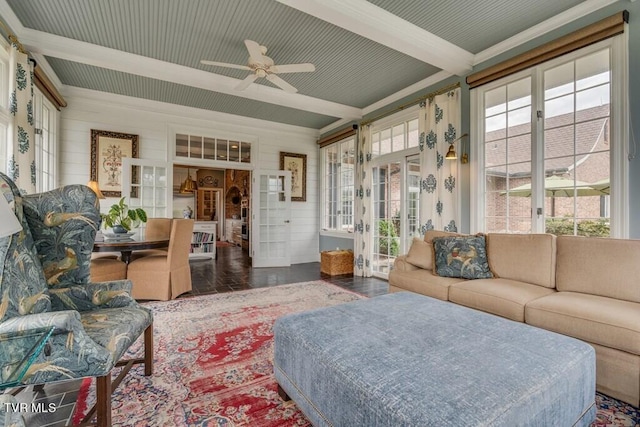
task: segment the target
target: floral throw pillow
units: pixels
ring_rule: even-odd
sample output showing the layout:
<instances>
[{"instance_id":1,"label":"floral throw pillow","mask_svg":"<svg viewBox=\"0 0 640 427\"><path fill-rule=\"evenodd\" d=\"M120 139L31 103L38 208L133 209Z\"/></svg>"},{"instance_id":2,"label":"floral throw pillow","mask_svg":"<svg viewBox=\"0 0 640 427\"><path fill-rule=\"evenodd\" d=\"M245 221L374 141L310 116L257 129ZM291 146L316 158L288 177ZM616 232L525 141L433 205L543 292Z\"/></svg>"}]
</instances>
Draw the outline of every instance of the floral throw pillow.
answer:
<instances>
[{"instance_id":1,"label":"floral throw pillow","mask_svg":"<svg viewBox=\"0 0 640 427\"><path fill-rule=\"evenodd\" d=\"M433 242L435 257L434 270L436 274L442 277L452 277L470 279L474 279L493 278L487 259L485 235L477 235L475 236L447 237L434 238Z\"/></svg>"}]
</instances>

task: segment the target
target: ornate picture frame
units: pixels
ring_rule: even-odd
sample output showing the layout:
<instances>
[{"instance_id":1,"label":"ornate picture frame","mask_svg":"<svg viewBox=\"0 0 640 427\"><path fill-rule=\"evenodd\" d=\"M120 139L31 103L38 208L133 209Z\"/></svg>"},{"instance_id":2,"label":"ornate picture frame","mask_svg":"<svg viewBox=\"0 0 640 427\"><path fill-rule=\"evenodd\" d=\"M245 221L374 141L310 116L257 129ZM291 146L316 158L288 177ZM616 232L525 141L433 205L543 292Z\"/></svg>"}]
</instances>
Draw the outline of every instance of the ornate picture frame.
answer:
<instances>
[{"instance_id":1,"label":"ornate picture frame","mask_svg":"<svg viewBox=\"0 0 640 427\"><path fill-rule=\"evenodd\" d=\"M307 161L307 154L300 154L285 152L280 152L280 170L287 170L291 172L292 179L291 192L291 201L306 201L306 185L307 175L306 171Z\"/></svg>"},{"instance_id":2,"label":"ornate picture frame","mask_svg":"<svg viewBox=\"0 0 640 427\"><path fill-rule=\"evenodd\" d=\"M127 157L138 158L138 135L109 131L91 129L90 179L98 182L98 187L105 196L110 197L121 197L122 158Z\"/></svg>"}]
</instances>

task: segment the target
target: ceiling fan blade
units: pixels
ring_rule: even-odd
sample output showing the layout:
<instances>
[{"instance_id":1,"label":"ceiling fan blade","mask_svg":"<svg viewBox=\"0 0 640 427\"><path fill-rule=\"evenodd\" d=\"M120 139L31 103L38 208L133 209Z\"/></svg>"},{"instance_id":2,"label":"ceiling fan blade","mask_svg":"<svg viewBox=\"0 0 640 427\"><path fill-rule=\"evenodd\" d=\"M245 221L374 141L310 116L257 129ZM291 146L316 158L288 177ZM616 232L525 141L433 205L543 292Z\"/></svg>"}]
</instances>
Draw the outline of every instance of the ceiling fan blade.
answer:
<instances>
[{"instance_id":1,"label":"ceiling fan blade","mask_svg":"<svg viewBox=\"0 0 640 427\"><path fill-rule=\"evenodd\" d=\"M302 63L300 64L293 64L277 65L269 67L269 71L277 74L284 73L309 72L315 72L315 66L310 63Z\"/></svg>"},{"instance_id":2,"label":"ceiling fan blade","mask_svg":"<svg viewBox=\"0 0 640 427\"><path fill-rule=\"evenodd\" d=\"M244 42L246 46L249 53L250 59L255 62L261 63L263 62L263 58L262 51L260 46L257 42L249 40L245 40Z\"/></svg>"},{"instance_id":3,"label":"ceiling fan blade","mask_svg":"<svg viewBox=\"0 0 640 427\"><path fill-rule=\"evenodd\" d=\"M205 60L201 60L200 63L206 65L210 65L223 67L232 68L243 70L251 70L248 66L244 65L231 64L227 63L218 62Z\"/></svg>"},{"instance_id":4,"label":"ceiling fan blade","mask_svg":"<svg viewBox=\"0 0 640 427\"><path fill-rule=\"evenodd\" d=\"M296 93L297 89L276 75L272 74L267 74L266 79L273 83L282 89L286 92L291 93Z\"/></svg>"},{"instance_id":5,"label":"ceiling fan blade","mask_svg":"<svg viewBox=\"0 0 640 427\"><path fill-rule=\"evenodd\" d=\"M250 74L237 85L234 89L237 90L241 91L245 89L259 77L255 74Z\"/></svg>"}]
</instances>

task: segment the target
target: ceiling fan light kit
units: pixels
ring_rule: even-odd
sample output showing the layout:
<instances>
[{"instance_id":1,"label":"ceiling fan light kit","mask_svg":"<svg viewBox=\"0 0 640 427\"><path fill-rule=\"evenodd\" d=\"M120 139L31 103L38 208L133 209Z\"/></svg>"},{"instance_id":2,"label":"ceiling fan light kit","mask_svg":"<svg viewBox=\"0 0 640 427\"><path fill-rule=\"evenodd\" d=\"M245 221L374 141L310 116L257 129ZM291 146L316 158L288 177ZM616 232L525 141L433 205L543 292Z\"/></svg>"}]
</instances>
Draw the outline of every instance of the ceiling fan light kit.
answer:
<instances>
[{"instance_id":1,"label":"ceiling fan light kit","mask_svg":"<svg viewBox=\"0 0 640 427\"><path fill-rule=\"evenodd\" d=\"M267 48L258 44L256 41L246 40L244 42L249 54L248 65L231 64L206 60L199 61L205 65L210 65L244 70L253 72L240 82L235 88L237 90L244 90L258 78L265 78L269 81L283 90L290 93L296 93L297 89L275 74L306 72L311 72L315 71L315 65L308 63L280 65L276 66L272 58L266 56Z\"/></svg>"}]
</instances>

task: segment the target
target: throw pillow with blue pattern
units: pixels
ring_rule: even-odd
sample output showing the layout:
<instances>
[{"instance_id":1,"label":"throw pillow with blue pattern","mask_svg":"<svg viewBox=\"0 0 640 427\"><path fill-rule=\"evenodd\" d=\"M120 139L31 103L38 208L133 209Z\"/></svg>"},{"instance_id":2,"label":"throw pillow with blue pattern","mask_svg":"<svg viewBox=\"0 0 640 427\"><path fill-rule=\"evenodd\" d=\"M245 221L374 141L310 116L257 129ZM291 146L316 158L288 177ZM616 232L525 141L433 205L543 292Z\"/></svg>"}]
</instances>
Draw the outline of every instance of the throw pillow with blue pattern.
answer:
<instances>
[{"instance_id":1,"label":"throw pillow with blue pattern","mask_svg":"<svg viewBox=\"0 0 640 427\"><path fill-rule=\"evenodd\" d=\"M487 257L485 235L477 235L475 236L443 237L433 239L435 257L434 270L437 275L443 277L452 277L470 279L475 279L492 278L493 276L488 263Z\"/></svg>"}]
</instances>

